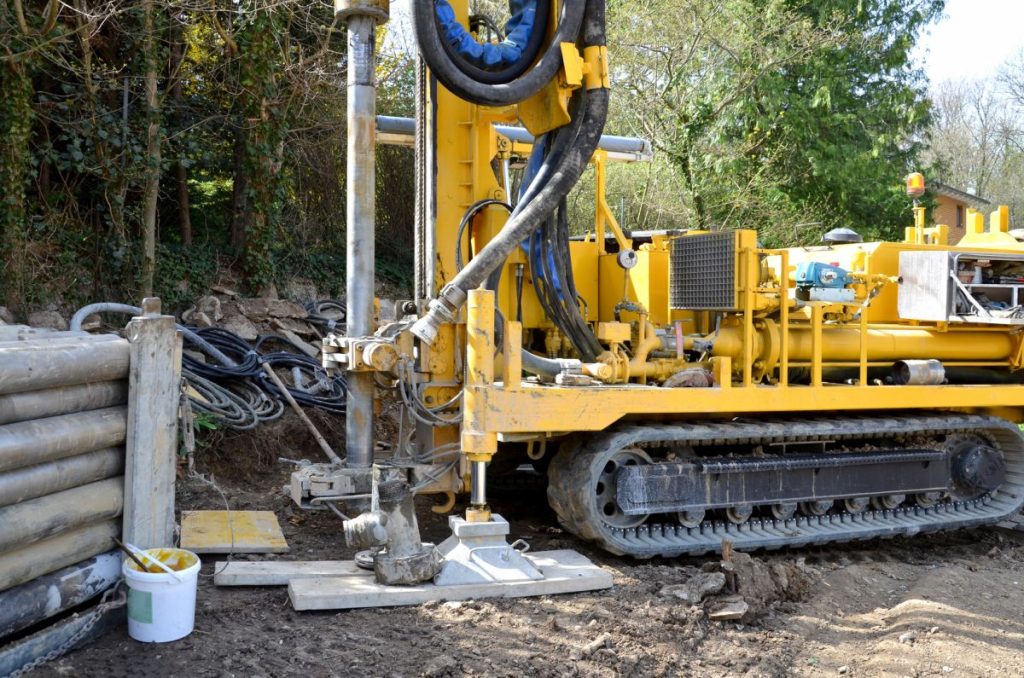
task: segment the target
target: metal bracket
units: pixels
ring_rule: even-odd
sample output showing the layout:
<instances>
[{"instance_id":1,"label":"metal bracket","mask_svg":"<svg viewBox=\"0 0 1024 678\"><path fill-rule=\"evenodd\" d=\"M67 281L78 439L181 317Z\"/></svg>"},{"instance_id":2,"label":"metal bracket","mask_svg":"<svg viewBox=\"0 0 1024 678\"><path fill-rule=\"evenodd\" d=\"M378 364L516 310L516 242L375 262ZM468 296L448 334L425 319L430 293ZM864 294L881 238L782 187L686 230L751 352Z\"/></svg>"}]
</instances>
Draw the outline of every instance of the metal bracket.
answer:
<instances>
[{"instance_id":1,"label":"metal bracket","mask_svg":"<svg viewBox=\"0 0 1024 678\"><path fill-rule=\"evenodd\" d=\"M285 489L290 498L301 508L309 510L324 510L323 501L365 501L369 496L372 484L371 468L343 468L328 464L314 464L308 463L300 465L291 475L289 484Z\"/></svg>"}]
</instances>

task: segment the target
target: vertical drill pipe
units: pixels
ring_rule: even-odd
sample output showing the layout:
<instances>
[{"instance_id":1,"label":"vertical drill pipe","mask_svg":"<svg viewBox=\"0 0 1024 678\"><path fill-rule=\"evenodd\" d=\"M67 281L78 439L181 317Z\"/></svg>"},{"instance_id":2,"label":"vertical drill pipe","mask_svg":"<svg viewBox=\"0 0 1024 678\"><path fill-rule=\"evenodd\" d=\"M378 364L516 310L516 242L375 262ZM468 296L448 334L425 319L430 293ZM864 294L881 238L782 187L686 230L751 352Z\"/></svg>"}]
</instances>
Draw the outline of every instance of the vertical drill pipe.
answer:
<instances>
[{"instance_id":1,"label":"vertical drill pipe","mask_svg":"<svg viewBox=\"0 0 1024 678\"><path fill-rule=\"evenodd\" d=\"M347 334L351 337L369 336L373 331L375 203L375 20L368 15L352 15L347 20L348 43L347 102L347 187L346 240ZM365 468L372 464L373 448L373 405L374 387L373 374L369 372L352 372L347 379L348 387L346 414L347 466Z\"/></svg>"}]
</instances>

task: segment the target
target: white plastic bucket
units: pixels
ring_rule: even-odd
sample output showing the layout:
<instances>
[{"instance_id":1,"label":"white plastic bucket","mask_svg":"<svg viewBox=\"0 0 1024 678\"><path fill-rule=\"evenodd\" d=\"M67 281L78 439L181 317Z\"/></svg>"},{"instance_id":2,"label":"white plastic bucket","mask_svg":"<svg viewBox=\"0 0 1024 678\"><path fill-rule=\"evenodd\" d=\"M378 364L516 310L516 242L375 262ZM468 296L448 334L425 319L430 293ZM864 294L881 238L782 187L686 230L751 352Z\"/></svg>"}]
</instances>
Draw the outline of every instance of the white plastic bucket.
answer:
<instances>
[{"instance_id":1,"label":"white plastic bucket","mask_svg":"<svg viewBox=\"0 0 1024 678\"><path fill-rule=\"evenodd\" d=\"M131 558L125 558L122 569L128 589L127 602L128 631L131 638L143 642L167 642L177 640L190 634L194 627L195 608L200 560L196 554L186 550L174 548L147 549L146 553L159 560L179 574L181 579L160 569L155 563L149 563L145 557L139 557L153 571L143 572Z\"/></svg>"}]
</instances>

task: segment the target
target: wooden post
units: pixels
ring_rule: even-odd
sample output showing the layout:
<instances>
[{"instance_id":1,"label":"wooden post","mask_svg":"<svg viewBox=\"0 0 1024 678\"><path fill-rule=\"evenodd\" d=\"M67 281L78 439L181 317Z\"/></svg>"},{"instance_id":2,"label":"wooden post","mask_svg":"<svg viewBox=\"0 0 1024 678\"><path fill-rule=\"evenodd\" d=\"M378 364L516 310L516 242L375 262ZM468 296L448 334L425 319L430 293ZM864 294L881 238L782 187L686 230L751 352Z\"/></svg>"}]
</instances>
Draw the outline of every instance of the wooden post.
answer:
<instances>
[{"instance_id":1,"label":"wooden post","mask_svg":"<svg viewBox=\"0 0 1024 678\"><path fill-rule=\"evenodd\" d=\"M177 450L177 427L180 386L182 343L172 316L162 315L158 298L147 298L142 301L143 315L133 318L126 331L131 343L125 475L125 494L123 524L123 540L144 549L148 548L172 546L174 534L174 490Z\"/></svg>"}]
</instances>

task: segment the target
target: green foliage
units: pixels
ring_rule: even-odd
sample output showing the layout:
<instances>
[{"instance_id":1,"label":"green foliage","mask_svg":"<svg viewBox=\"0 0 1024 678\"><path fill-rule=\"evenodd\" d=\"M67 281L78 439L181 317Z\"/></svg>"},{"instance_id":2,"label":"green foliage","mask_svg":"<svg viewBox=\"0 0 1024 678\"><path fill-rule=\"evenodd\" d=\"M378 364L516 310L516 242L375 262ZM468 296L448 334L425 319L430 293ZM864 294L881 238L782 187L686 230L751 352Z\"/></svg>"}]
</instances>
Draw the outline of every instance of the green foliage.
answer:
<instances>
[{"instance_id":1,"label":"green foliage","mask_svg":"<svg viewBox=\"0 0 1024 678\"><path fill-rule=\"evenodd\" d=\"M313 279L325 293L340 295L344 286L345 198L345 34L329 4L291 0L216 1L207 3L155 3L156 50L145 50L144 3L62 4L60 18L45 36L40 12L32 11L27 32L18 26L8 4L0 5L0 35L6 50L0 62L0 241L6 302L17 310L55 300L69 306L99 299L138 301L146 180L159 170L155 288L170 308L188 304L224 267L237 266L253 291L294 275ZM609 201L626 228L757 227L768 245L813 242L828 227L842 223L872 234L892 235L910 219L899 178L915 163L929 113L922 76L909 65L908 56L918 31L941 11L943 0L609 0L609 39L613 68L613 108L607 132L642 136L655 142L656 163L610 168ZM412 273L413 170L410 150L384 147L378 151L378 272L392 283L409 287ZM378 40L392 39L400 48L382 51L378 72L380 113L411 116L415 91L409 36L394 36L395 22L379 28ZM571 198L575 228L593 223L593 179L589 173ZM144 84L147 66L158 66L157 107L147 111ZM147 144L148 122L160 123L161 163ZM474 9L501 19L502 0L474 0Z\"/></svg>"},{"instance_id":2,"label":"green foliage","mask_svg":"<svg viewBox=\"0 0 1024 678\"><path fill-rule=\"evenodd\" d=\"M154 49L146 49L146 3L60 4L60 17L50 35L39 35L42 3L33 3L27 34L19 28L8 3L0 4L0 38L7 49L0 57L0 190L0 243L6 304L20 312L54 301L69 307L100 299L139 301L146 179L159 171L155 289L169 309L186 305L226 267L237 268L253 291L296 274L314 279L326 293L340 294L344 285L345 33L330 4L289 0L247 0L242 4L218 0L208 3L153 3ZM380 251L385 275L403 281L411 277L412 181L410 153L394 154L383 148L381 206ZM408 53L382 53L379 76L382 113L411 115L414 80ZM158 67L156 108L148 109L144 86L148 67ZM159 122L160 165L146 136L151 121ZM181 228L186 213L192 228Z\"/></svg>"},{"instance_id":3,"label":"green foliage","mask_svg":"<svg viewBox=\"0 0 1024 678\"><path fill-rule=\"evenodd\" d=\"M174 309L186 308L208 291L211 285L215 284L220 262L216 250L208 246L196 246L186 247L179 244L161 243L157 246L156 268L154 282L154 292L163 302L167 308Z\"/></svg>"},{"instance_id":4,"label":"green foliage","mask_svg":"<svg viewBox=\"0 0 1024 678\"><path fill-rule=\"evenodd\" d=\"M686 197L677 217L679 227L748 227L760 229L769 244L790 244L810 240L829 227L842 224L862 230L866 236L896 235L909 219L909 206L899 187L903 175L913 166L920 151L919 136L928 123L929 107L923 91L923 75L910 66L909 55L920 29L940 14L944 0L826 0L810 3L793 0L696 0L681 7L669 0L610 3L617 105L612 122L621 129L650 138L679 179L675 189Z\"/></svg>"},{"instance_id":5,"label":"green foliage","mask_svg":"<svg viewBox=\"0 0 1024 678\"><path fill-rule=\"evenodd\" d=\"M245 164L249 177L248 201L253 217L248 229L243 265L247 284L251 291L257 292L274 280L275 274L271 251L281 205L287 191L281 169L284 137L287 129L287 120L282 114L278 81L280 76L278 59L279 51L276 39L282 28L280 14L272 11L258 11L237 35L238 47L244 55L239 64L239 83L242 88L238 106L245 132Z\"/></svg>"}]
</instances>

